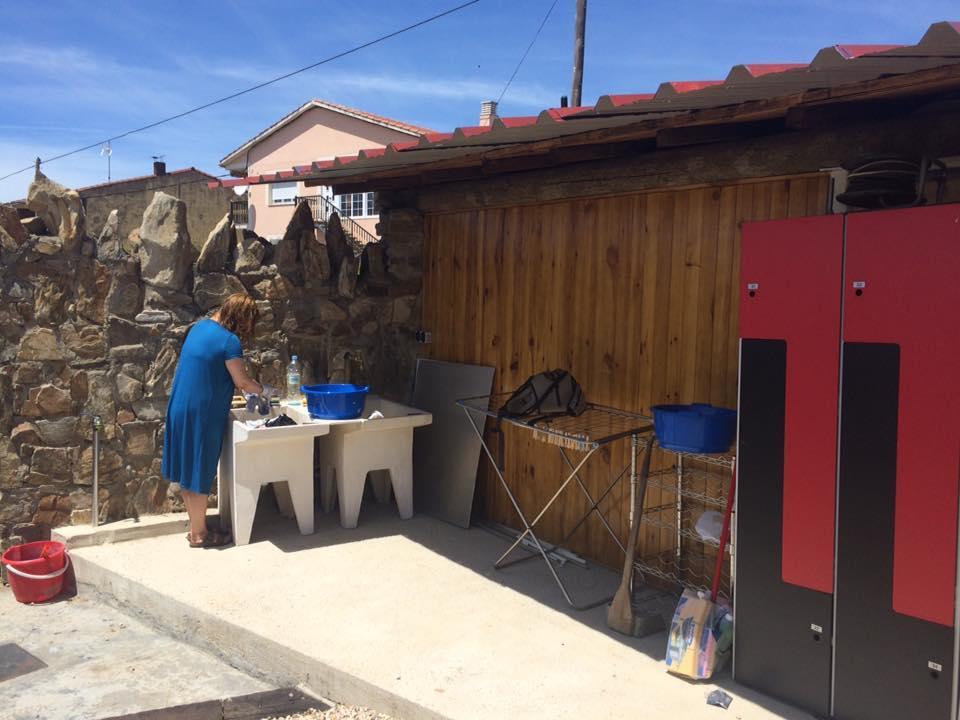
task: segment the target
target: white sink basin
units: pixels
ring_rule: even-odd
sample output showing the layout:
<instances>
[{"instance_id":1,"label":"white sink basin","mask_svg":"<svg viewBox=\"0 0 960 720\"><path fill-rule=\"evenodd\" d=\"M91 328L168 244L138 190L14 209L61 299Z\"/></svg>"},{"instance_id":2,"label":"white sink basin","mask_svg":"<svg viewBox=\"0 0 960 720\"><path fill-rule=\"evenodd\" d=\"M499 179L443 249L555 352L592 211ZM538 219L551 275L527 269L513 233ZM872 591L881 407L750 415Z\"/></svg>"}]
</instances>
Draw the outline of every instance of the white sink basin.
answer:
<instances>
[{"instance_id":1,"label":"white sink basin","mask_svg":"<svg viewBox=\"0 0 960 720\"><path fill-rule=\"evenodd\" d=\"M311 534L314 530L314 484L313 461L314 441L316 437L328 434L330 428L328 424L302 422L293 414L287 413L299 425L275 427L250 427L247 421L260 421L267 417L241 409L232 410L222 448L218 476L218 498L221 521L229 521L236 545L248 544L261 486L270 483L276 483L275 490L278 497L286 501L296 518L301 534ZM270 417L275 417L289 408L271 408Z\"/></svg>"},{"instance_id":2,"label":"white sink basin","mask_svg":"<svg viewBox=\"0 0 960 720\"><path fill-rule=\"evenodd\" d=\"M330 433L320 440L321 501L324 511L331 512L335 499L339 497L341 525L346 528L356 527L367 474L373 471L388 471L390 480L385 480L382 472L373 483L378 499L387 502L392 487L401 518L408 519L413 515L412 480L413 428L432 423L432 414L374 396L368 396L361 418L350 420L310 420L306 407L291 407L286 409L290 417L305 424L322 424L329 427ZM383 414L382 418L368 419L375 411Z\"/></svg>"}]
</instances>

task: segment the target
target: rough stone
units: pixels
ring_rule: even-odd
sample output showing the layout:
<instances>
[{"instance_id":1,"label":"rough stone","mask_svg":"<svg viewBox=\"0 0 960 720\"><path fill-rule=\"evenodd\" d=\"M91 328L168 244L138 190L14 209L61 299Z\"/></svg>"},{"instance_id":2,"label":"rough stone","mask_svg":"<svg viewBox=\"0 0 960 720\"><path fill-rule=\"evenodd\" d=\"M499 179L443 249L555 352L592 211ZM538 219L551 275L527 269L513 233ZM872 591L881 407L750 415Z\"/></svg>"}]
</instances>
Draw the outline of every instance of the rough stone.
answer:
<instances>
[{"instance_id":1,"label":"rough stone","mask_svg":"<svg viewBox=\"0 0 960 720\"><path fill-rule=\"evenodd\" d=\"M84 234L84 210L79 194L53 181L37 170L33 181L29 187L26 204L43 222L50 231L56 233L62 241L65 250L70 251L79 244Z\"/></svg>"},{"instance_id":2,"label":"rough stone","mask_svg":"<svg viewBox=\"0 0 960 720\"><path fill-rule=\"evenodd\" d=\"M65 299L68 288L64 282L50 280L39 284L35 296L34 312L36 321L40 323L57 325L63 322L65 318Z\"/></svg>"},{"instance_id":3,"label":"rough stone","mask_svg":"<svg viewBox=\"0 0 960 720\"><path fill-rule=\"evenodd\" d=\"M100 416L104 418L111 418L115 416L116 410L113 391L114 387L109 374L105 371L91 371L87 373L89 386L88 408L91 414Z\"/></svg>"},{"instance_id":4,"label":"rough stone","mask_svg":"<svg viewBox=\"0 0 960 720\"><path fill-rule=\"evenodd\" d=\"M114 270L105 302L105 310L108 314L128 318L133 318L141 311L143 302L143 291L139 278L139 262L134 259L127 259L122 262L118 261L114 266Z\"/></svg>"},{"instance_id":5,"label":"rough stone","mask_svg":"<svg viewBox=\"0 0 960 720\"><path fill-rule=\"evenodd\" d=\"M135 258L139 257L139 251L142 244L140 234L140 228L138 227L130 231L125 239L121 242L121 249L128 255Z\"/></svg>"},{"instance_id":6,"label":"rough stone","mask_svg":"<svg viewBox=\"0 0 960 720\"><path fill-rule=\"evenodd\" d=\"M145 366L135 363L124 363L120 369L120 372L130 377L142 382L145 370Z\"/></svg>"},{"instance_id":7,"label":"rough stone","mask_svg":"<svg viewBox=\"0 0 960 720\"><path fill-rule=\"evenodd\" d=\"M12 207L7 205L0 205L0 244L5 249L11 251L17 251L27 239L27 233L23 225L20 220L16 210Z\"/></svg>"},{"instance_id":8,"label":"rough stone","mask_svg":"<svg viewBox=\"0 0 960 720\"><path fill-rule=\"evenodd\" d=\"M280 274L299 280L302 278L302 267L300 261L300 253L304 238L311 241L315 233L314 222L312 212L307 202L301 202L297 206L286 228L283 236L274 249L274 261Z\"/></svg>"},{"instance_id":9,"label":"rough stone","mask_svg":"<svg viewBox=\"0 0 960 720\"><path fill-rule=\"evenodd\" d=\"M173 343L165 342L160 351L155 361L150 367L145 376L144 386L146 396L150 397L163 396L169 396L178 359L178 353Z\"/></svg>"},{"instance_id":10,"label":"rough stone","mask_svg":"<svg viewBox=\"0 0 960 720\"><path fill-rule=\"evenodd\" d=\"M8 298L15 300L23 300L33 298L33 292L31 287L27 285L22 286L16 281L11 284L9 291L7 293Z\"/></svg>"},{"instance_id":11,"label":"rough stone","mask_svg":"<svg viewBox=\"0 0 960 720\"><path fill-rule=\"evenodd\" d=\"M8 438L4 436L0 436L0 488L7 490L18 487L22 482L22 474L23 466L13 442Z\"/></svg>"},{"instance_id":12,"label":"rough stone","mask_svg":"<svg viewBox=\"0 0 960 720\"><path fill-rule=\"evenodd\" d=\"M112 315L108 320L108 341L111 348L115 349L120 346L135 345L145 345L156 339L161 331L151 326Z\"/></svg>"},{"instance_id":13,"label":"rough stone","mask_svg":"<svg viewBox=\"0 0 960 720\"><path fill-rule=\"evenodd\" d=\"M98 465L99 482L103 485L114 482L121 478L124 464L121 456L110 448L101 447ZM92 485L93 447L87 447L80 455L78 469L74 481L77 485Z\"/></svg>"},{"instance_id":14,"label":"rough stone","mask_svg":"<svg viewBox=\"0 0 960 720\"><path fill-rule=\"evenodd\" d=\"M365 282L376 285L388 285L389 279L386 268L386 260L384 246L382 242L370 243L365 246L361 258L361 277Z\"/></svg>"},{"instance_id":15,"label":"rough stone","mask_svg":"<svg viewBox=\"0 0 960 720\"><path fill-rule=\"evenodd\" d=\"M38 430L37 426L29 422L24 422L16 426L11 433L10 439L18 449L23 445L42 445L43 441Z\"/></svg>"},{"instance_id":16,"label":"rough stone","mask_svg":"<svg viewBox=\"0 0 960 720\"><path fill-rule=\"evenodd\" d=\"M122 409L117 412L116 421L117 424L120 425L131 422L136 420L136 415L131 411L126 409Z\"/></svg>"},{"instance_id":17,"label":"rough stone","mask_svg":"<svg viewBox=\"0 0 960 720\"><path fill-rule=\"evenodd\" d=\"M175 318L171 312L163 310L149 309L137 314L134 319L138 324L149 325L166 325L174 322Z\"/></svg>"},{"instance_id":18,"label":"rough stone","mask_svg":"<svg viewBox=\"0 0 960 720\"><path fill-rule=\"evenodd\" d=\"M92 323L101 324L106 320L106 300L111 284L111 279L107 267L103 264L92 262L79 264L76 274L76 313Z\"/></svg>"},{"instance_id":19,"label":"rough stone","mask_svg":"<svg viewBox=\"0 0 960 720\"><path fill-rule=\"evenodd\" d=\"M334 212L328 220L325 236L331 271L334 277L338 276L341 265L346 258L353 257L353 250L347 239L338 214Z\"/></svg>"},{"instance_id":20,"label":"rough stone","mask_svg":"<svg viewBox=\"0 0 960 720\"><path fill-rule=\"evenodd\" d=\"M392 307L392 322L403 324L411 322L416 301L416 297L401 297L393 300Z\"/></svg>"},{"instance_id":21,"label":"rough stone","mask_svg":"<svg viewBox=\"0 0 960 720\"><path fill-rule=\"evenodd\" d=\"M85 371L77 371L70 377L70 390L71 398L75 404L79 406L85 404L89 395L88 377Z\"/></svg>"},{"instance_id":22,"label":"rough stone","mask_svg":"<svg viewBox=\"0 0 960 720\"><path fill-rule=\"evenodd\" d=\"M337 291L340 296L344 298L351 299L355 296L355 291L357 283L357 263L352 255L344 258L339 268L337 282Z\"/></svg>"},{"instance_id":23,"label":"rough stone","mask_svg":"<svg viewBox=\"0 0 960 720\"><path fill-rule=\"evenodd\" d=\"M305 275L305 279L308 284L314 283L327 282L331 276L330 260L326 245L325 236L319 229L312 232L302 234L300 253Z\"/></svg>"},{"instance_id":24,"label":"rough stone","mask_svg":"<svg viewBox=\"0 0 960 720\"><path fill-rule=\"evenodd\" d=\"M282 276L277 276L271 280L269 284L265 289L265 295L268 300L275 302L285 302L290 300L297 295L297 288L290 280Z\"/></svg>"},{"instance_id":25,"label":"rough stone","mask_svg":"<svg viewBox=\"0 0 960 720\"><path fill-rule=\"evenodd\" d=\"M72 401L70 393L66 390L51 384L46 384L29 390L29 401L25 405L23 415L38 416L42 415L51 416L69 414L72 410Z\"/></svg>"},{"instance_id":26,"label":"rough stone","mask_svg":"<svg viewBox=\"0 0 960 720\"><path fill-rule=\"evenodd\" d=\"M144 479L134 493L131 501L134 511L139 514L155 513L161 508L166 497L168 483L167 483L158 476L154 475Z\"/></svg>"},{"instance_id":27,"label":"rough stone","mask_svg":"<svg viewBox=\"0 0 960 720\"><path fill-rule=\"evenodd\" d=\"M209 235L201 251L196 264L196 273L222 272L229 262L233 235L229 214L227 214L219 222Z\"/></svg>"},{"instance_id":28,"label":"rough stone","mask_svg":"<svg viewBox=\"0 0 960 720\"><path fill-rule=\"evenodd\" d=\"M314 316L319 319L321 323L326 323L339 322L347 319L348 315L344 310L332 301L324 299L319 299L314 302L313 306Z\"/></svg>"},{"instance_id":29,"label":"rough stone","mask_svg":"<svg viewBox=\"0 0 960 720\"><path fill-rule=\"evenodd\" d=\"M72 355L74 361L102 361L106 359L107 353L107 346L103 331L99 328L91 325L87 325L79 327L72 323L62 325L61 331L64 344L67 349Z\"/></svg>"},{"instance_id":30,"label":"rough stone","mask_svg":"<svg viewBox=\"0 0 960 720\"><path fill-rule=\"evenodd\" d=\"M14 371L13 382L17 385L35 385L40 384L44 375L43 370L43 364L39 362L25 362L18 365Z\"/></svg>"},{"instance_id":31,"label":"rough stone","mask_svg":"<svg viewBox=\"0 0 960 720\"><path fill-rule=\"evenodd\" d=\"M30 481L36 483L36 475L42 475L49 478L60 479L72 478L78 451L77 447L62 448L58 447L36 447L33 453L31 465L31 474L35 477Z\"/></svg>"},{"instance_id":32,"label":"rough stone","mask_svg":"<svg viewBox=\"0 0 960 720\"><path fill-rule=\"evenodd\" d=\"M58 236L35 236L31 238L33 248L38 254L50 256L61 252L64 248L63 242Z\"/></svg>"},{"instance_id":33,"label":"rough stone","mask_svg":"<svg viewBox=\"0 0 960 720\"><path fill-rule=\"evenodd\" d=\"M40 217L36 216L20 219L22 225L25 232L30 235L46 235L50 232Z\"/></svg>"},{"instance_id":34,"label":"rough stone","mask_svg":"<svg viewBox=\"0 0 960 720\"><path fill-rule=\"evenodd\" d=\"M109 352L111 362L130 362L145 361L151 357L151 352L145 345L124 345L111 348Z\"/></svg>"},{"instance_id":35,"label":"rough stone","mask_svg":"<svg viewBox=\"0 0 960 720\"><path fill-rule=\"evenodd\" d=\"M28 332L21 341L17 359L21 361L35 360L40 361L63 361L64 357L58 346L56 335L50 329L38 328Z\"/></svg>"},{"instance_id":36,"label":"rough stone","mask_svg":"<svg viewBox=\"0 0 960 720\"><path fill-rule=\"evenodd\" d=\"M153 286L177 291L185 289L193 260L194 252L187 229L186 204L174 196L158 191L144 213L140 231L140 245L141 276L144 281Z\"/></svg>"},{"instance_id":37,"label":"rough stone","mask_svg":"<svg viewBox=\"0 0 960 720\"><path fill-rule=\"evenodd\" d=\"M153 422L135 421L120 426L124 442L124 449L127 457L140 459L152 457L156 449L156 436L157 424Z\"/></svg>"},{"instance_id":38,"label":"rough stone","mask_svg":"<svg viewBox=\"0 0 960 720\"><path fill-rule=\"evenodd\" d=\"M132 404L133 411L137 419L147 421L156 421L164 419L166 413L167 399L159 398L161 399L143 399Z\"/></svg>"},{"instance_id":39,"label":"rough stone","mask_svg":"<svg viewBox=\"0 0 960 720\"><path fill-rule=\"evenodd\" d=\"M117 396L120 401L126 403L131 403L140 399L143 394L143 386L140 381L124 374L119 374L116 379L117 387Z\"/></svg>"},{"instance_id":40,"label":"rough stone","mask_svg":"<svg viewBox=\"0 0 960 720\"><path fill-rule=\"evenodd\" d=\"M256 236L242 229L236 229L236 263L235 268L236 272L241 273L254 271L260 268L267 254L268 248L266 243Z\"/></svg>"},{"instance_id":41,"label":"rough stone","mask_svg":"<svg viewBox=\"0 0 960 720\"><path fill-rule=\"evenodd\" d=\"M220 273L214 273L199 276L196 280L194 291L194 299L199 308L204 312L223 303L233 293L245 292L245 288L237 277Z\"/></svg>"},{"instance_id":42,"label":"rough stone","mask_svg":"<svg viewBox=\"0 0 960 720\"><path fill-rule=\"evenodd\" d=\"M55 420L39 420L36 427L42 439L42 444L50 446L62 446L74 444L78 441L78 434L77 434L79 419L75 417L66 417Z\"/></svg>"},{"instance_id":43,"label":"rough stone","mask_svg":"<svg viewBox=\"0 0 960 720\"><path fill-rule=\"evenodd\" d=\"M122 245L119 228L119 214L117 209L112 209L106 220L96 243L96 257L102 261L113 261L117 260L121 257Z\"/></svg>"},{"instance_id":44,"label":"rough stone","mask_svg":"<svg viewBox=\"0 0 960 720\"><path fill-rule=\"evenodd\" d=\"M144 304L145 312L153 310L166 312L176 320L186 323L192 322L195 318L195 314L192 309L193 301L192 296L184 292L144 285Z\"/></svg>"}]
</instances>

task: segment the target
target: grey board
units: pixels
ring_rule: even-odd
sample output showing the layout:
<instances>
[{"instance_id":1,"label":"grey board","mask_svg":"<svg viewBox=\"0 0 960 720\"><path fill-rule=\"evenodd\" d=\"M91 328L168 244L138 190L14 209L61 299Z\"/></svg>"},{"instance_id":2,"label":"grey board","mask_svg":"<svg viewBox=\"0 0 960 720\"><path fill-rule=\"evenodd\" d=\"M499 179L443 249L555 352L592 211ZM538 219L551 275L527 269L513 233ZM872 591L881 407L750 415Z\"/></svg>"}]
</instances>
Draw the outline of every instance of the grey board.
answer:
<instances>
[{"instance_id":1,"label":"grey board","mask_svg":"<svg viewBox=\"0 0 960 720\"><path fill-rule=\"evenodd\" d=\"M490 395L495 368L420 359L417 363L413 407L433 413L433 424L416 429L414 441L414 502L416 510L465 528L469 528L481 447L480 441L470 424L463 409L455 404L458 399Z\"/></svg>"}]
</instances>

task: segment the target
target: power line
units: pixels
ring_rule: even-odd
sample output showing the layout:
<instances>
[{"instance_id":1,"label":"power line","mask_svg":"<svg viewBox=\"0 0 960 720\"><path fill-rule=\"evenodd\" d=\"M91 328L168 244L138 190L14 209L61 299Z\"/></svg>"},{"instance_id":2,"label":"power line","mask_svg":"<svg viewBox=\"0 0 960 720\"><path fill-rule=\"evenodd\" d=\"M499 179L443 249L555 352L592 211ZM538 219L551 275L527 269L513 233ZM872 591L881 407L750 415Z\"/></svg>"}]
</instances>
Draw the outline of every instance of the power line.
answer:
<instances>
[{"instance_id":1,"label":"power line","mask_svg":"<svg viewBox=\"0 0 960 720\"><path fill-rule=\"evenodd\" d=\"M102 145L147 130L239 97L270 85L360 51L457 12L480 2L480 0L469 0L439 13L314 63L196 107L129 131L41 161L41 164L52 162ZM0 177L1 181L35 168L35 163L21 169Z\"/></svg>"},{"instance_id":2,"label":"power line","mask_svg":"<svg viewBox=\"0 0 960 720\"><path fill-rule=\"evenodd\" d=\"M499 96L497 100L498 105L502 99L513 81L544 27L552 12L557 4L558 0L554 0L536 31L530 43L523 54L513 72Z\"/></svg>"}]
</instances>

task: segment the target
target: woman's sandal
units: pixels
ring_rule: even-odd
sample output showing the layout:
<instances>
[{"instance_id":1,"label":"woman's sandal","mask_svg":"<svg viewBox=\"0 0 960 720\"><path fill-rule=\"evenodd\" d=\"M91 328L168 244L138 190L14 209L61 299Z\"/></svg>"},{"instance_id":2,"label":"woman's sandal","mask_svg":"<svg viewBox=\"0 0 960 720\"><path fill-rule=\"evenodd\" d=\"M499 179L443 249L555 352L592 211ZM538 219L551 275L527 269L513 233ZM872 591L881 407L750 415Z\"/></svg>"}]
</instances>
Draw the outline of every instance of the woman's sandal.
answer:
<instances>
[{"instance_id":1,"label":"woman's sandal","mask_svg":"<svg viewBox=\"0 0 960 720\"><path fill-rule=\"evenodd\" d=\"M223 530L218 517L212 516L208 516L206 519L205 525L208 532L215 532L223 534L229 534L229 531ZM190 531L185 535L189 543L190 540Z\"/></svg>"},{"instance_id":2,"label":"woman's sandal","mask_svg":"<svg viewBox=\"0 0 960 720\"><path fill-rule=\"evenodd\" d=\"M229 533L225 533L218 531L209 531L201 542L195 542L190 540L188 535L188 541L191 548L214 548L223 547L232 543L233 539Z\"/></svg>"}]
</instances>

